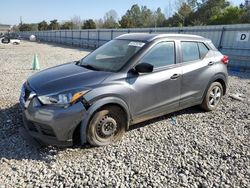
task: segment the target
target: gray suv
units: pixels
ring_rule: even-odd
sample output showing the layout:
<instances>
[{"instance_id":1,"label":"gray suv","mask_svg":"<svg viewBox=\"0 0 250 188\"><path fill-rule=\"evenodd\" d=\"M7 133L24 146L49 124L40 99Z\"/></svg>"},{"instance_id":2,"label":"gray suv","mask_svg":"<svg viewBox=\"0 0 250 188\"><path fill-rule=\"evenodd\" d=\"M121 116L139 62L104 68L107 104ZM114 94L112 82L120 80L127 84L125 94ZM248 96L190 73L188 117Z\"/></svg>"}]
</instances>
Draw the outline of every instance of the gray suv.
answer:
<instances>
[{"instance_id":1,"label":"gray suv","mask_svg":"<svg viewBox=\"0 0 250 188\"><path fill-rule=\"evenodd\" d=\"M193 35L171 34L124 34L107 43L80 60L68 63L44 70L30 77L23 85L20 98L20 102L23 110L23 117L24 125L31 135L42 143L63 146L73 145L74 138L80 138L82 144L87 143L96 146L102 146L120 140L129 126L155 117L196 105L200 105L205 111L215 110L227 89L227 69L228 57L223 55L217 50L209 39Z\"/></svg>"}]
</instances>

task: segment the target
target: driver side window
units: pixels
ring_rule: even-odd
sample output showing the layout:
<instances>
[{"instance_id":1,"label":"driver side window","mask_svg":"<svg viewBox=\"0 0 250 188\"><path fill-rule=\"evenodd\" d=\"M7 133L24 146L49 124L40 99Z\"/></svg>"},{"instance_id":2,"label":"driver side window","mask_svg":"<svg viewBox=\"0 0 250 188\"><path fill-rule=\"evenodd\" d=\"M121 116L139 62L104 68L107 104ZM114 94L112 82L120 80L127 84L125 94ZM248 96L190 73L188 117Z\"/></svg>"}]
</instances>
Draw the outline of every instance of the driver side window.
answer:
<instances>
[{"instance_id":1,"label":"driver side window","mask_svg":"<svg viewBox=\"0 0 250 188\"><path fill-rule=\"evenodd\" d=\"M154 69L170 65L175 63L175 47L174 42L161 42L153 46L153 47L140 61L140 63L146 63L150 64L154 66Z\"/></svg>"}]
</instances>

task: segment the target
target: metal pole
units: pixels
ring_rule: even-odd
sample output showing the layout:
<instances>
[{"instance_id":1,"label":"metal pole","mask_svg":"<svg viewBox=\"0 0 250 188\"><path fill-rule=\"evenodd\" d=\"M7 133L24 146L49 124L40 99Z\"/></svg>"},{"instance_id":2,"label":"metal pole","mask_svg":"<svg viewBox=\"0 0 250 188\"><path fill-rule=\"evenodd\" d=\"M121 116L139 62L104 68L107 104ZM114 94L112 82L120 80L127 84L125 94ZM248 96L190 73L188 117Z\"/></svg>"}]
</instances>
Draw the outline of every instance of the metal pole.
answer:
<instances>
[{"instance_id":1,"label":"metal pole","mask_svg":"<svg viewBox=\"0 0 250 188\"><path fill-rule=\"evenodd\" d=\"M222 46L223 40L224 32L226 29L224 26L221 31L221 34L218 48L220 50L224 47Z\"/></svg>"}]
</instances>

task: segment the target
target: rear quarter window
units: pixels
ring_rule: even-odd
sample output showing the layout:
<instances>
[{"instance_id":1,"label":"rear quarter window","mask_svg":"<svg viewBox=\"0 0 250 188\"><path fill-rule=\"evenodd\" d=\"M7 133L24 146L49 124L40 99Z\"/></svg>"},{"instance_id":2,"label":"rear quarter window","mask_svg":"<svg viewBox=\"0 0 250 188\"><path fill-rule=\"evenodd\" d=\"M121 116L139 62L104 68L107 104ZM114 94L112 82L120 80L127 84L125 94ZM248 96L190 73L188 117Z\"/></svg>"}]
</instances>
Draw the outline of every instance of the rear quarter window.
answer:
<instances>
[{"instance_id":1,"label":"rear quarter window","mask_svg":"<svg viewBox=\"0 0 250 188\"><path fill-rule=\"evenodd\" d=\"M200 59L200 55L198 46L197 42L181 42L182 58L183 62L186 62L198 60Z\"/></svg>"},{"instance_id":2,"label":"rear quarter window","mask_svg":"<svg viewBox=\"0 0 250 188\"><path fill-rule=\"evenodd\" d=\"M198 44L200 55L200 59L203 59L207 54L209 50L205 44L201 42L198 43Z\"/></svg>"}]
</instances>

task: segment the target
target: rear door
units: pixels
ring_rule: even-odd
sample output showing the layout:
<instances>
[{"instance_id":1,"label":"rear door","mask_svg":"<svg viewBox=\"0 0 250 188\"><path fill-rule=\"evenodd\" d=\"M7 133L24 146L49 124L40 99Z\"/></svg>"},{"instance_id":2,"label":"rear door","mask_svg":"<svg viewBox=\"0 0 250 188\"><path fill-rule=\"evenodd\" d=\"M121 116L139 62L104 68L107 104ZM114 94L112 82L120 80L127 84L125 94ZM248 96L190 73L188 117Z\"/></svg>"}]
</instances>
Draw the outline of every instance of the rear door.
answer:
<instances>
[{"instance_id":1,"label":"rear door","mask_svg":"<svg viewBox=\"0 0 250 188\"><path fill-rule=\"evenodd\" d=\"M131 103L130 105L132 114L135 117L134 122L139 121L163 114L178 108L179 106L180 93L181 69L176 63L176 58L175 41L163 41L156 44L140 59L138 63L148 63L153 65L154 69L152 73L147 73L136 75L130 75L129 82L131 86Z\"/></svg>"},{"instance_id":2,"label":"rear door","mask_svg":"<svg viewBox=\"0 0 250 188\"><path fill-rule=\"evenodd\" d=\"M197 104L201 102L203 98L203 94L207 87L211 79L215 72L214 63L215 59L214 58L213 51L210 51L208 47L202 42L196 41L180 41L179 46L180 44L181 56L182 73L181 86L181 91L180 106L182 107L189 106Z\"/></svg>"}]
</instances>

